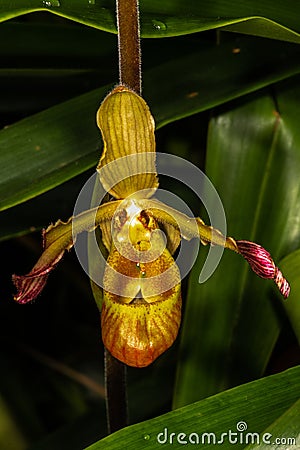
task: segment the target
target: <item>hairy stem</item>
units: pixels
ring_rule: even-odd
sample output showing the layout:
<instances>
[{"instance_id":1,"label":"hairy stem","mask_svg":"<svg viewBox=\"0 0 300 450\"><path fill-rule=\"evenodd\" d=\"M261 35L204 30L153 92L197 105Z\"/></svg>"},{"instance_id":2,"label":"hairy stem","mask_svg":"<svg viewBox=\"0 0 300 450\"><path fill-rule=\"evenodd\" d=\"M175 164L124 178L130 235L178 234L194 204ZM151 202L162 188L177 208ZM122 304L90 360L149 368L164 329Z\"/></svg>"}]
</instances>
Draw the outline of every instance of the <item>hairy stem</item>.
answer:
<instances>
[{"instance_id":1,"label":"hairy stem","mask_svg":"<svg viewBox=\"0 0 300 450\"><path fill-rule=\"evenodd\" d=\"M139 15L138 0L116 0L117 14L118 37L119 59L119 73L120 83L135 91L136 93L141 94L141 62L140 43L139 20Z\"/></svg>"}]
</instances>

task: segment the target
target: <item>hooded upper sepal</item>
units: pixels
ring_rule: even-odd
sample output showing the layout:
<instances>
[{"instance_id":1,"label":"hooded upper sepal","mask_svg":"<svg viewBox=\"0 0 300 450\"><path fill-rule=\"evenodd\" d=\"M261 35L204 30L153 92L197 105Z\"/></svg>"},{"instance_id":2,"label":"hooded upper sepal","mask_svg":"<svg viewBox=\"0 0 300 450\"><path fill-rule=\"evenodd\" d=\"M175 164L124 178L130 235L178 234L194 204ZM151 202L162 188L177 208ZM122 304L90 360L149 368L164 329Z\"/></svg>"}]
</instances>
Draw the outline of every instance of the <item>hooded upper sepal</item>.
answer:
<instances>
[{"instance_id":1,"label":"hooded upper sepal","mask_svg":"<svg viewBox=\"0 0 300 450\"><path fill-rule=\"evenodd\" d=\"M104 145L103 152L97 168L103 187L117 199L123 199L139 191L144 190L143 196L148 197L153 195L158 186L158 181L155 163L155 126L153 117L145 100L133 91L124 86L119 85L104 99L97 113L97 123L102 135Z\"/></svg>"}]
</instances>

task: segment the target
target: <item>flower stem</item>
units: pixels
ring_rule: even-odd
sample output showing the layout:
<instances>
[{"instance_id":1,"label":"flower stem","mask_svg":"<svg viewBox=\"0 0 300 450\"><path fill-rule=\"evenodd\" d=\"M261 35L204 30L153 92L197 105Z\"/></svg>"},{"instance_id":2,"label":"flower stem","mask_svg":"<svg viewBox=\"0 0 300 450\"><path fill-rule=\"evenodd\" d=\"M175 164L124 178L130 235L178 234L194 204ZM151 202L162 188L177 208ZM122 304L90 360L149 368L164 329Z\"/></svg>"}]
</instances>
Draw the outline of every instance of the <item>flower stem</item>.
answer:
<instances>
[{"instance_id":1,"label":"flower stem","mask_svg":"<svg viewBox=\"0 0 300 450\"><path fill-rule=\"evenodd\" d=\"M140 41L139 18L138 0L116 0L118 34L119 64L119 78L120 83L135 91L137 94L141 94L141 64Z\"/></svg>"},{"instance_id":2,"label":"flower stem","mask_svg":"<svg viewBox=\"0 0 300 450\"><path fill-rule=\"evenodd\" d=\"M126 388L126 365L114 358L105 348L105 374L106 396L107 421L108 425L108 433L112 433L128 425L127 393Z\"/></svg>"}]
</instances>

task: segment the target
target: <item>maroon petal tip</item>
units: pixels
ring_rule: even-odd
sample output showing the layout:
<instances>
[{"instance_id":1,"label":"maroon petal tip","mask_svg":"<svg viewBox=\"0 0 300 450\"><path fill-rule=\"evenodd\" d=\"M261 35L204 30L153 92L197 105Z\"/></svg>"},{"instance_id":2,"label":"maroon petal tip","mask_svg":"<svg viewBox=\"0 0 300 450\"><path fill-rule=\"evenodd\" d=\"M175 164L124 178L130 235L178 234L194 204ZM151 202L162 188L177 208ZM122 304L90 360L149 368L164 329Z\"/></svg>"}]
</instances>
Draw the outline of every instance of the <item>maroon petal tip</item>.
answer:
<instances>
[{"instance_id":1,"label":"maroon petal tip","mask_svg":"<svg viewBox=\"0 0 300 450\"><path fill-rule=\"evenodd\" d=\"M63 256L64 252L65 251L61 251L55 258L47 260L43 255L43 254L34 267L31 272L26 275L21 276L17 275L13 275L12 280L17 290L17 292L13 299L20 304L25 304L33 300L40 294L44 287L46 283L49 274L56 266Z\"/></svg>"},{"instance_id":2,"label":"maroon petal tip","mask_svg":"<svg viewBox=\"0 0 300 450\"><path fill-rule=\"evenodd\" d=\"M281 271L276 267L276 272L274 280L278 288L285 299L289 296L290 292L290 286L288 282L283 276Z\"/></svg>"},{"instance_id":3,"label":"maroon petal tip","mask_svg":"<svg viewBox=\"0 0 300 450\"><path fill-rule=\"evenodd\" d=\"M287 298L290 292L290 287L288 282L283 276L280 270L276 267L274 262L269 252L265 248L260 245L250 241L240 240L242 241L236 241L238 248L239 252L247 261L254 272L259 276L266 279L273 279L284 298Z\"/></svg>"},{"instance_id":4,"label":"maroon petal tip","mask_svg":"<svg viewBox=\"0 0 300 450\"><path fill-rule=\"evenodd\" d=\"M251 267L254 272L262 278L273 279L275 275L275 265L270 253L261 246L260 245L250 241L246 241L237 241L238 249L240 253L247 261Z\"/></svg>"},{"instance_id":5,"label":"maroon petal tip","mask_svg":"<svg viewBox=\"0 0 300 450\"><path fill-rule=\"evenodd\" d=\"M33 300L40 294L46 283L49 274L45 274L45 275L33 277L34 276L23 276L13 275L12 278L14 284L17 290L17 292L13 299L20 304L25 304Z\"/></svg>"}]
</instances>

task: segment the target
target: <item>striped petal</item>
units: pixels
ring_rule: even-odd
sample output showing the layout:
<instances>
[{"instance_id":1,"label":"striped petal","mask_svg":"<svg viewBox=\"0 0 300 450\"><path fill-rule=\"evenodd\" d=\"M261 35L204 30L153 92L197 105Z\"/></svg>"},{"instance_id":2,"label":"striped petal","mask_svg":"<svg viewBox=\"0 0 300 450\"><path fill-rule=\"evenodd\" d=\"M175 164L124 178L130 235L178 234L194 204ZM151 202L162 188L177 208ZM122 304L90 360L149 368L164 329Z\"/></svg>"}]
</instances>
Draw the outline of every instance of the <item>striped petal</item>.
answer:
<instances>
[{"instance_id":1,"label":"striped petal","mask_svg":"<svg viewBox=\"0 0 300 450\"><path fill-rule=\"evenodd\" d=\"M13 275L12 279L17 291L14 298L18 303L25 304L35 299L42 291L46 283L49 274L56 266L63 256L65 251L70 249L73 245L78 233L85 231L93 231L97 226L106 221L110 221L119 203L120 202L111 202L94 209L86 211L79 215L70 219L65 223L59 220L54 225L50 225L47 229L43 231L43 253L31 271L25 275Z\"/></svg>"},{"instance_id":2,"label":"striped petal","mask_svg":"<svg viewBox=\"0 0 300 450\"><path fill-rule=\"evenodd\" d=\"M97 113L97 124L101 131L104 145L103 153L97 168L100 176L100 180L106 190L117 199L123 199L138 191L147 189L148 193L144 196L151 196L155 191L158 185L155 163L155 149L154 120L144 99L124 86L117 86L104 100Z\"/></svg>"}]
</instances>

